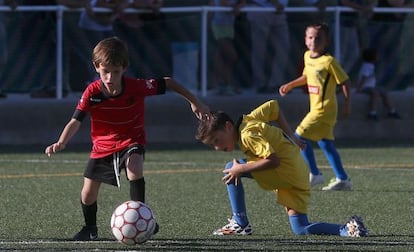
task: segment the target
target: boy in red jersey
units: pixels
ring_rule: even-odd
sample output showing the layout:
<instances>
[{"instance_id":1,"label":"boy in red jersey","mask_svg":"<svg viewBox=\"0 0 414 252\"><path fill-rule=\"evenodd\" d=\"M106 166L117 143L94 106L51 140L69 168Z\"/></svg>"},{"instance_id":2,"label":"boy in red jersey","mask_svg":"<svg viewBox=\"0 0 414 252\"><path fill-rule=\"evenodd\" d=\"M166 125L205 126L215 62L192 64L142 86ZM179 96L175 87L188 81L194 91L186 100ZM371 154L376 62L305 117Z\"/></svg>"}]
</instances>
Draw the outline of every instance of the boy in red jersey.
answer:
<instances>
[{"instance_id":1,"label":"boy in red jersey","mask_svg":"<svg viewBox=\"0 0 414 252\"><path fill-rule=\"evenodd\" d=\"M97 231L96 220L98 191L102 182L108 184L119 186L119 169L125 169L130 185L130 194L131 200L145 202L145 183L143 175L143 165L146 140L144 126L144 98L148 96L164 94L167 87L181 95L190 103L192 110L199 120L209 113L209 108L196 98L192 93L169 77L154 79L135 79L123 76L129 63L128 58L128 50L124 43L116 37L112 37L100 41L93 50L92 62L101 79L91 82L84 92L71 119L66 125L57 142L47 147L44 152L49 156L64 149L66 145L78 130L85 116L90 112L91 128L91 134L93 145L88 163L84 173L84 182L81 194L81 202L85 225L80 232L74 236L73 240L97 240Z\"/></svg>"}]
</instances>

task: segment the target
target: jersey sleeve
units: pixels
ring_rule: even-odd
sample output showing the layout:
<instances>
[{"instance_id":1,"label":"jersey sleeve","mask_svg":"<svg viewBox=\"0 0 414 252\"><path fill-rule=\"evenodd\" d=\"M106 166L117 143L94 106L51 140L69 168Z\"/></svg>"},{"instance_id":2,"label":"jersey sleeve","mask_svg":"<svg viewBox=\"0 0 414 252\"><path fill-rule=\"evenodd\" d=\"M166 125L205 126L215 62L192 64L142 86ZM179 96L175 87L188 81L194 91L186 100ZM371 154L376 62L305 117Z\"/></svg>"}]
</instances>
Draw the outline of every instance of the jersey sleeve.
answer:
<instances>
[{"instance_id":1,"label":"jersey sleeve","mask_svg":"<svg viewBox=\"0 0 414 252\"><path fill-rule=\"evenodd\" d=\"M72 118L82 121L85 117L87 113L89 113L91 106L91 102L93 102L103 98L93 96L93 86L91 83L85 90L82 94L81 98L79 100L74 113L73 112Z\"/></svg>"},{"instance_id":2,"label":"jersey sleeve","mask_svg":"<svg viewBox=\"0 0 414 252\"><path fill-rule=\"evenodd\" d=\"M275 100L270 100L261 105L252 111L249 115L251 117L259 121L266 122L275 121L278 119L279 115L279 105L277 101Z\"/></svg>"},{"instance_id":3,"label":"jersey sleeve","mask_svg":"<svg viewBox=\"0 0 414 252\"><path fill-rule=\"evenodd\" d=\"M166 92L166 82L164 78L158 78L157 81L158 85L157 86L157 93L160 94L165 94Z\"/></svg>"},{"instance_id":4,"label":"jersey sleeve","mask_svg":"<svg viewBox=\"0 0 414 252\"><path fill-rule=\"evenodd\" d=\"M72 118L77 120L81 122L83 121L87 114L84 112L78 109L76 109L72 116Z\"/></svg>"},{"instance_id":5,"label":"jersey sleeve","mask_svg":"<svg viewBox=\"0 0 414 252\"><path fill-rule=\"evenodd\" d=\"M275 152L270 143L265 138L264 140L263 134L259 134L252 132L249 134L245 134L243 135L241 140L243 147L247 153L244 153L248 156L254 157L258 157L264 159L268 158L271 154Z\"/></svg>"},{"instance_id":6,"label":"jersey sleeve","mask_svg":"<svg viewBox=\"0 0 414 252\"><path fill-rule=\"evenodd\" d=\"M341 84L348 79L349 79L349 77L342 67L340 65L335 58L332 58L332 61L330 65L328 70L330 74L331 74L335 81L337 85Z\"/></svg>"}]
</instances>

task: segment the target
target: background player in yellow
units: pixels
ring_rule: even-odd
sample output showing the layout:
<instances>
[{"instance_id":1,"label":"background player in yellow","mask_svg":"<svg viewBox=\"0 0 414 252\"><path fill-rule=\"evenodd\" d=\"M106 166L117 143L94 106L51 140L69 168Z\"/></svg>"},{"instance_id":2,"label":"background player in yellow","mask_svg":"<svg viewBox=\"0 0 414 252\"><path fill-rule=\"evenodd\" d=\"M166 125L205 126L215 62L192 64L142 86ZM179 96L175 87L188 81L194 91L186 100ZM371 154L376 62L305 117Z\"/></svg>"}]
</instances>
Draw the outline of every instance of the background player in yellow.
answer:
<instances>
[{"instance_id":1,"label":"background player in yellow","mask_svg":"<svg viewBox=\"0 0 414 252\"><path fill-rule=\"evenodd\" d=\"M343 167L341 159L334 145L334 135L333 133L337 118L337 106L336 89L340 85L344 96L343 113L344 117L350 114L350 82L348 76L333 56L326 52L329 40L329 30L327 24L321 23L307 26L305 32L305 43L308 49L304 55L304 68L302 76L281 86L278 92L283 96L296 87L307 85L308 89L310 104L310 111L304 118L296 129L296 133L301 139L307 143L307 147L301 151L302 155L306 161L310 169L310 179L311 186L324 183L324 178L317 166L312 145L310 141L316 141L323 151L334 171L336 178L332 179L328 186L321 188L324 190L351 190L352 184Z\"/></svg>"},{"instance_id":2,"label":"background player in yellow","mask_svg":"<svg viewBox=\"0 0 414 252\"><path fill-rule=\"evenodd\" d=\"M261 188L274 191L277 195L278 203L285 206L293 232L297 235L317 234L351 236L366 236L367 232L360 217L353 215L345 225L319 222L313 223L308 222L307 210L310 198L310 184L308 179L309 169L300 154L300 149L305 147L289 127L276 101L272 100L263 104L248 114L241 116L236 124L225 112L219 111L211 112L208 119L200 121L196 137L197 139L219 151L233 151L237 143L247 159L232 160L225 167L223 180L226 185L233 214L228 224L217 230L212 234L219 235L250 235L253 231L247 216L244 194L244 190L241 177L254 178ZM272 125L275 121L279 127Z\"/></svg>"}]
</instances>

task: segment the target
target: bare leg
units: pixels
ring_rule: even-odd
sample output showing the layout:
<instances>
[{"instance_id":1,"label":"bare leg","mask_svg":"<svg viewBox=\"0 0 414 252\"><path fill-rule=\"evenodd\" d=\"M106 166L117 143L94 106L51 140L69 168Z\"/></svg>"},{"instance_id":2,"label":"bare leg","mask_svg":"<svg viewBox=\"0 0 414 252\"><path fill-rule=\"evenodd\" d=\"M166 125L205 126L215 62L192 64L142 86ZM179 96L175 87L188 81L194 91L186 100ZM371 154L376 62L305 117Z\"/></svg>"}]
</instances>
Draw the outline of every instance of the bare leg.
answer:
<instances>
[{"instance_id":1,"label":"bare leg","mask_svg":"<svg viewBox=\"0 0 414 252\"><path fill-rule=\"evenodd\" d=\"M101 183L102 182L95 181L85 177L84 180L84 184L81 193L81 200L82 204L86 205L90 205L96 202L97 200L99 190Z\"/></svg>"}]
</instances>

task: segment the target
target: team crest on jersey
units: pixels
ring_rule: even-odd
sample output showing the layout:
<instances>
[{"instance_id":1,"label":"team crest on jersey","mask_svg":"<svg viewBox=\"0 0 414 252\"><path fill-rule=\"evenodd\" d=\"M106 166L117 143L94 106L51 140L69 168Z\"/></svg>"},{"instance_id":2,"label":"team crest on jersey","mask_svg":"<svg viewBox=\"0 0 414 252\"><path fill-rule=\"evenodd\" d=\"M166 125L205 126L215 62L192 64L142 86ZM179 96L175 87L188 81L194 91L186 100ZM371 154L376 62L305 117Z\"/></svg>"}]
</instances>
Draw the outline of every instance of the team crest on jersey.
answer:
<instances>
[{"instance_id":1,"label":"team crest on jersey","mask_svg":"<svg viewBox=\"0 0 414 252\"><path fill-rule=\"evenodd\" d=\"M314 86L308 85L308 92L311 94L319 94L320 90L320 87L316 86Z\"/></svg>"},{"instance_id":2,"label":"team crest on jersey","mask_svg":"<svg viewBox=\"0 0 414 252\"><path fill-rule=\"evenodd\" d=\"M154 87L153 81L155 80L150 79L152 80L146 80L146 85L147 89L153 89Z\"/></svg>"}]
</instances>

